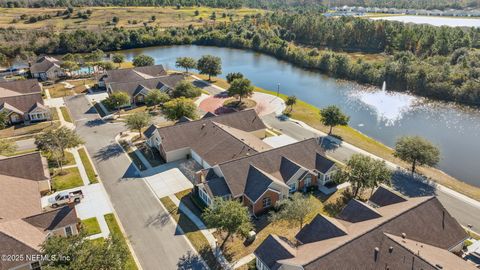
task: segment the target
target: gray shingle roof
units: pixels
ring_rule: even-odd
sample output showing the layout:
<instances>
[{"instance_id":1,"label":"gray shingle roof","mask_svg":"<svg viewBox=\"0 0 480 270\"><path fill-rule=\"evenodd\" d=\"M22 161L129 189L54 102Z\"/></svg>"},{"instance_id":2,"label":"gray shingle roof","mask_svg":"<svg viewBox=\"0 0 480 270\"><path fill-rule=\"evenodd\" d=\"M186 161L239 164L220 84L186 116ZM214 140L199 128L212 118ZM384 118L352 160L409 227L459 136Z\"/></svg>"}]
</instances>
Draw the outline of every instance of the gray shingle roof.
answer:
<instances>
[{"instance_id":1,"label":"gray shingle roof","mask_svg":"<svg viewBox=\"0 0 480 270\"><path fill-rule=\"evenodd\" d=\"M32 79L28 80L24 80L10 81L0 82L0 110L5 109L13 111L22 115L28 113L34 109L38 107L45 108L43 99L41 93L41 87L36 79Z\"/></svg>"},{"instance_id":2,"label":"gray shingle roof","mask_svg":"<svg viewBox=\"0 0 480 270\"><path fill-rule=\"evenodd\" d=\"M399 194L398 194L383 186L379 186L376 190L372 195L369 200L371 202L378 206L384 206L388 205L402 202L406 201L406 198L405 198Z\"/></svg>"},{"instance_id":3,"label":"gray shingle roof","mask_svg":"<svg viewBox=\"0 0 480 270\"><path fill-rule=\"evenodd\" d=\"M131 96L136 96L143 88L150 90L163 88L161 87L165 86L169 88L169 89L173 89L181 81L185 80L185 76L181 74L175 74L173 75L168 75L154 78L123 82L114 82L109 84L111 91L116 92L125 92Z\"/></svg>"},{"instance_id":4,"label":"gray shingle roof","mask_svg":"<svg viewBox=\"0 0 480 270\"><path fill-rule=\"evenodd\" d=\"M254 202L258 200L263 193L267 190L271 183L275 181L274 177L266 173L252 165L250 165L247 176L245 189L244 194Z\"/></svg>"},{"instance_id":5,"label":"gray shingle roof","mask_svg":"<svg viewBox=\"0 0 480 270\"><path fill-rule=\"evenodd\" d=\"M17 95L35 93L41 93L41 87L37 79L29 79L27 80L4 81L0 81L0 97L14 96Z\"/></svg>"},{"instance_id":6,"label":"gray shingle roof","mask_svg":"<svg viewBox=\"0 0 480 270\"><path fill-rule=\"evenodd\" d=\"M263 263L267 265L270 270L274 270L278 269L281 265L278 261L294 257L295 252L293 248L288 246L289 245L281 240L275 235L269 235L260 245L254 252L255 255L260 258Z\"/></svg>"},{"instance_id":7,"label":"gray shingle roof","mask_svg":"<svg viewBox=\"0 0 480 270\"><path fill-rule=\"evenodd\" d=\"M346 228L334 219L328 218L322 215L317 214L317 216L298 233L296 237L301 243L305 244L319 241L336 237L347 235Z\"/></svg>"},{"instance_id":8,"label":"gray shingle roof","mask_svg":"<svg viewBox=\"0 0 480 270\"><path fill-rule=\"evenodd\" d=\"M316 170L322 173L326 173L331 167L335 165L335 162L331 160L320 154L318 154L316 155L315 168Z\"/></svg>"},{"instance_id":9,"label":"gray shingle roof","mask_svg":"<svg viewBox=\"0 0 480 270\"><path fill-rule=\"evenodd\" d=\"M59 60L55 58L46 56L45 56L38 58L34 64L30 67L30 71L33 73L39 73L46 72L55 65L60 65L62 61Z\"/></svg>"},{"instance_id":10,"label":"gray shingle roof","mask_svg":"<svg viewBox=\"0 0 480 270\"><path fill-rule=\"evenodd\" d=\"M131 82L138 81L153 77L164 76L168 74L162 65L153 65L155 66L135 67L136 68L122 69L110 70L106 71L106 75L104 75L99 79L104 81L106 84L127 82Z\"/></svg>"},{"instance_id":11,"label":"gray shingle roof","mask_svg":"<svg viewBox=\"0 0 480 270\"><path fill-rule=\"evenodd\" d=\"M0 159L0 176L5 175L27 179L36 181L47 180L51 178L46 167L45 161L39 152L32 153ZM19 164L20 164L25 168L29 168L22 170L18 168Z\"/></svg>"},{"instance_id":12,"label":"gray shingle roof","mask_svg":"<svg viewBox=\"0 0 480 270\"><path fill-rule=\"evenodd\" d=\"M207 180L204 184L207 190L207 191L212 198L215 197L222 197L228 195L230 195L230 191L223 177L215 177L208 179L208 174L207 176Z\"/></svg>"},{"instance_id":13,"label":"gray shingle roof","mask_svg":"<svg viewBox=\"0 0 480 270\"><path fill-rule=\"evenodd\" d=\"M19 255L24 255L24 259L26 255L40 255L40 251L37 250L8 235L4 233L0 232L0 254ZM16 260L0 260L0 269L10 269L24 264L34 262L27 260L22 261Z\"/></svg>"},{"instance_id":14,"label":"gray shingle roof","mask_svg":"<svg viewBox=\"0 0 480 270\"><path fill-rule=\"evenodd\" d=\"M352 223L364 221L381 217L381 215L373 208L366 204L355 199L351 199L343 209L337 217L341 219Z\"/></svg>"}]
</instances>

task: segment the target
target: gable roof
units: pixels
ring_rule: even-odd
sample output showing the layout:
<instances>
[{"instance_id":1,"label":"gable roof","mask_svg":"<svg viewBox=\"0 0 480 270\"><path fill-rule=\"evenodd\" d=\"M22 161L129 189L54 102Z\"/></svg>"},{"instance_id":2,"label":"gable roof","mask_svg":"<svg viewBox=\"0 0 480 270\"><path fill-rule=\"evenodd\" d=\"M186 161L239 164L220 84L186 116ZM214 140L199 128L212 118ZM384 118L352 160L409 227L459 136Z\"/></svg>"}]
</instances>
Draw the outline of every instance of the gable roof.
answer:
<instances>
[{"instance_id":1,"label":"gable roof","mask_svg":"<svg viewBox=\"0 0 480 270\"><path fill-rule=\"evenodd\" d=\"M279 172L283 180L287 181L297 172L302 168L301 166L289 159L283 156L282 155L281 160Z\"/></svg>"},{"instance_id":2,"label":"gable roof","mask_svg":"<svg viewBox=\"0 0 480 270\"><path fill-rule=\"evenodd\" d=\"M159 89L165 86L172 90L178 83L186 79L183 74L174 74L172 75L165 75L161 77L155 77L130 81L113 82L109 84L109 86L112 92L125 92L131 96L134 96L141 92L144 89L151 90L155 89Z\"/></svg>"},{"instance_id":3,"label":"gable roof","mask_svg":"<svg viewBox=\"0 0 480 270\"><path fill-rule=\"evenodd\" d=\"M38 58L34 64L30 67L30 71L33 73L37 73L46 72L50 69L55 66L59 67L62 61L59 60L53 57L48 56L44 56L39 58Z\"/></svg>"},{"instance_id":4,"label":"gable roof","mask_svg":"<svg viewBox=\"0 0 480 270\"><path fill-rule=\"evenodd\" d=\"M285 181L285 179L280 179L281 177L280 168L281 170L282 159L286 158L294 162L305 169L313 171L315 168L315 162L317 153L322 153L324 151L315 138L310 139L281 147L269 150L234 160L227 161L219 164L221 170L227 184L232 192L232 196L237 197L243 194L247 183L249 168L252 165L261 170L271 175L280 180Z\"/></svg>"},{"instance_id":5,"label":"gable roof","mask_svg":"<svg viewBox=\"0 0 480 270\"><path fill-rule=\"evenodd\" d=\"M318 153L317 152L315 163L315 169L320 172L322 173L326 173L331 168L335 165L335 162L329 159L325 156Z\"/></svg>"},{"instance_id":6,"label":"gable roof","mask_svg":"<svg viewBox=\"0 0 480 270\"><path fill-rule=\"evenodd\" d=\"M286 188L289 188L284 183L279 181L275 177L256 167L250 164L248 171L245 188L244 193L252 202L256 202L261 196L269 187L273 182L277 182L277 183L285 185Z\"/></svg>"},{"instance_id":7,"label":"gable roof","mask_svg":"<svg viewBox=\"0 0 480 270\"><path fill-rule=\"evenodd\" d=\"M387 188L382 185L380 185L372 195L369 199L369 203L370 202L379 207L388 205L403 202L407 200L402 195L398 194Z\"/></svg>"},{"instance_id":8,"label":"gable roof","mask_svg":"<svg viewBox=\"0 0 480 270\"><path fill-rule=\"evenodd\" d=\"M154 65L152 66L138 67L123 69L107 70L105 75L103 75L101 79L107 84L116 83L124 83L144 80L146 79L150 79L154 77L164 76L168 74L162 65Z\"/></svg>"},{"instance_id":9,"label":"gable roof","mask_svg":"<svg viewBox=\"0 0 480 270\"><path fill-rule=\"evenodd\" d=\"M381 214L376 211L375 209L368 205L355 199L351 199L339 214L338 218L352 223L364 221L381 217Z\"/></svg>"},{"instance_id":10,"label":"gable roof","mask_svg":"<svg viewBox=\"0 0 480 270\"><path fill-rule=\"evenodd\" d=\"M336 237L343 236L347 234L346 229L341 223L332 218L317 214L317 216L308 224L295 236L297 240L304 244L315 242Z\"/></svg>"},{"instance_id":11,"label":"gable roof","mask_svg":"<svg viewBox=\"0 0 480 270\"><path fill-rule=\"evenodd\" d=\"M65 206L55 210L42 213L24 218L23 220L28 223L44 231L50 231L70 225L78 223L78 220L75 208L73 207Z\"/></svg>"},{"instance_id":12,"label":"gable roof","mask_svg":"<svg viewBox=\"0 0 480 270\"><path fill-rule=\"evenodd\" d=\"M27 80L4 81L0 81L0 98L20 95L24 94L37 93L41 93L42 89L39 83L36 79L29 79Z\"/></svg>"},{"instance_id":13,"label":"gable roof","mask_svg":"<svg viewBox=\"0 0 480 270\"><path fill-rule=\"evenodd\" d=\"M295 254L295 250L277 236L275 235L269 235L257 248L254 252L255 255L260 258L263 263L268 266L269 269L274 270L278 269L282 265L277 262L285 259L293 258Z\"/></svg>"},{"instance_id":14,"label":"gable roof","mask_svg":"<svg viewBox=\"0 0 480 270\"><path fill-rule=\"evenodd\" d=\"M388 250L395 243L385 236L386 233L398 236L405 234L409 239L442 249L448 250L460 243L466 238L466 233L457 221L450 216L435 197L421 197L417 198L411 198L407 201L376 208L381 217L360 222L353 223L342 220L336 220L346 228L346 235L301 245L295 249L295 257L277 262L289 265L298 265L307 270L314 269L337 269L340 261L343 269L355 269L359 264L366 269L383 269L388 266L392 269L421 269L437 269L410 252L407 252L403 249L394 248L393 253ZM374 255L378 247L377 259Z\"/></svg>"},{"instance_id":15,"label":"gable roof","mask_svg":"<svg viewBox=\"0 0 480 270\"><path fill-rule=\"evenodd\" d=\"M0 222L13 219L22 218L26 216L33 215L41 212L42 210L40 199L40 195L38 182L22 178L5 175L0 175Z\"/></svg>"},{"instance_id":16,"label":"gable roof","mask_svg":"<svg viewBox=\"0 0 480 270\"><path fill-rule=\"evenodd\" d=\"M40 253L39 251L20 241L11 236L0 231L0 254L12 254L18 255L22 254L23 256L30 255L39 255ZM0 269L9 269L34 261L30 261L26 260L24 261L8 260L0 260Z\"/></svg>"},{"instance_id":17,"label":"gable roof","mask_svg":"<svg viewBox=\"0 0 480 270\"><path fill-rule=\"evenodd\" d=\"M48 166L46 160L41 156L40 152L35 152L27 154L4 158L5 159L0 159L0 175L5 175L36 181L49 180L50 176L48 170ZM20 163L28 169L20 170L18 167Z\"/></svg>"},{"instance_id":18,"label":"gable roof","mask_svg":"<svg viewBox=\"0 0 480 270\"><path fill-rule=\"evenodd\" d=\"M207 176L207 181L203 183L207 192L211 198L218 197L222 197L228 195L230 195L230 191L223 177L213 177L209 179Z\"/></svg>"},{"instance_id":19,"label":"gable roof","mask_svg":"<svg viewBox=\"0 0 480 270\"><path fill-rule=\"evenodd\" d=\"M22 115L31 111L36 108L40 107L45 109L44 102L41 93L41 87L37 80L33 79L28 80L24 80L12 81L0 82L0 110L4 109L15 112Z\"/></svg>"}]
</instances>

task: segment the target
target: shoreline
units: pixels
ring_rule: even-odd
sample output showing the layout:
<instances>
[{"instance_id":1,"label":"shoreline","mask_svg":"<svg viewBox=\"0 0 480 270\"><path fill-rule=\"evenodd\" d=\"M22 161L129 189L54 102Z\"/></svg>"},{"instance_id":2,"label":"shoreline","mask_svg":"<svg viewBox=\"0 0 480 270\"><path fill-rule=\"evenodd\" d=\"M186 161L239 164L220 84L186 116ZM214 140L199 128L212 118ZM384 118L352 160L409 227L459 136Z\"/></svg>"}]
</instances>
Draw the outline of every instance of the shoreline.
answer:
<instances>
[{"instance_id":1,"label":"shoreline","mask_svg":"<svg viewBox=\"0 0 480 270\"><path fill-rule=\"evenodd\" d=\"M393 156L393 149L386 145L370 137L350 126L339 126L334 128L334 134L340 137L340 139L364 151L377 156L405 169L409 170L410 165L394 157ZM457 192L474 200L480 201L480 188L462 181L446 173L439 169L431 167L418 167L416 172L426 178L426 181L432 181L445 187ZM323 126L320 122L319 108L302 100L298 99L297 103L294 107L290 117L293 119L304 122L311 127L325 133L328 133L328 127ZM228 88L228 84L224 79L216 77L212 77L211 84L224 89ZM266 93L267 94L276 95L276 92L254 86L256 92ZM194 73L190 73L208 82L206 76ZM288 96L284 94L278 94L284 101Z\"/></svg>"}]
</instances>

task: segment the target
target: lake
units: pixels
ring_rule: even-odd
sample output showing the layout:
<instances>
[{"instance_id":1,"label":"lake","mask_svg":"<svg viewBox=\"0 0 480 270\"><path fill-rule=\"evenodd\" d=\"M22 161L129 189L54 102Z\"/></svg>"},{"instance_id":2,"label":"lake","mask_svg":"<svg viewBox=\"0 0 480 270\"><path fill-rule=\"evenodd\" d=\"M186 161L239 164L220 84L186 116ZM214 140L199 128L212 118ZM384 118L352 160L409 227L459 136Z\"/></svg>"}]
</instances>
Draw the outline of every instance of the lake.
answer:
<instances>
[{"instance_id":1,"label":"lake","mask_svg":"<svg viewBox=\"0 0 480 270\"><path fill-rule=\"evenodd\" d=\"M404 16L397 16L375 17L369 19L376 20L380 20L397 21L406 23L427 24L438 26L445 26L458 27L456 26L465 27L480 27L480 19L464 18L441 17L433 16L415 16L408 15Z\"/></svg>"},{"instance_id":2,"label":"lake","mask_svg":"<svg viewBox=\"0 0 480 270\"><path fill-rule=\"evenodd\" d=\"M169 69L175 69L175 61L177 57L186 56L197 58L206 54L216 55L222 59L223 77L230 72L241 72L256 85L276 92L278 83L282 94L295 95L300 99L319 107L323 107L333 104L337 105L351 117L350 125L365 134L389 146L393 146L398 137L404 135L419 135L425 137L439 146L442 152L442 159L438 167L457 178L480 187L480 110L449 103L437 102L415 96L385 91L371 87L365 87L355 83L335 80L319 73L303 69L269 56L249 51L225 48L197 46L186 46L154 47L122 51L130 61L135 56L141 54L152 56L157 64L162 64Z\"/></svg>"}]
</instances>

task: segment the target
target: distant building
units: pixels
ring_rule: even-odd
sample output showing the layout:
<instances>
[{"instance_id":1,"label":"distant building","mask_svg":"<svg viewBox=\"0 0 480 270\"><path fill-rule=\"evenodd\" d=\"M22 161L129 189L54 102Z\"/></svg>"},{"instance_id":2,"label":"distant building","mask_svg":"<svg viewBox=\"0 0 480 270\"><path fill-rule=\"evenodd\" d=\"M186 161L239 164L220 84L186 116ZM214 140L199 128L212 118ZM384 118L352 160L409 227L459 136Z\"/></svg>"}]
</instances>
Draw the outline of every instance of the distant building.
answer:
<instances>
[{"instance_id":1,"label":"distant building","mask_svg":"<svg viewBox=\"0 0 480 270\"><path fill-rule=\"evenodd\" d=\"M63 62L53 57L47 56L42 56L33 63L30 68L30 72L33 78L36 78L42 80L56 80L66 76L65 70L60 67L60 65Z\"/></svg>"}]
</instances>

